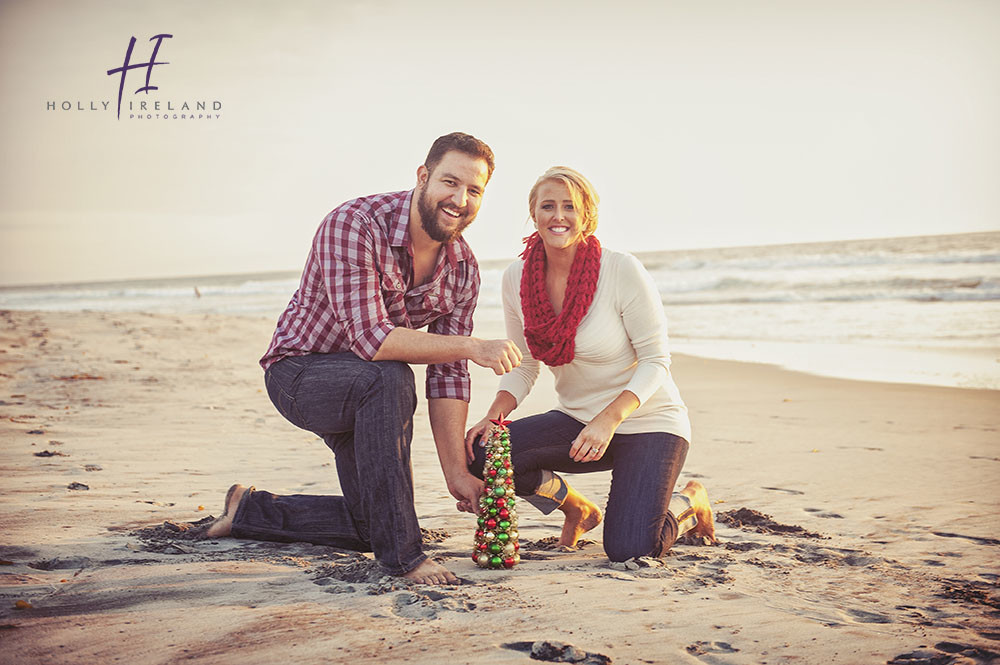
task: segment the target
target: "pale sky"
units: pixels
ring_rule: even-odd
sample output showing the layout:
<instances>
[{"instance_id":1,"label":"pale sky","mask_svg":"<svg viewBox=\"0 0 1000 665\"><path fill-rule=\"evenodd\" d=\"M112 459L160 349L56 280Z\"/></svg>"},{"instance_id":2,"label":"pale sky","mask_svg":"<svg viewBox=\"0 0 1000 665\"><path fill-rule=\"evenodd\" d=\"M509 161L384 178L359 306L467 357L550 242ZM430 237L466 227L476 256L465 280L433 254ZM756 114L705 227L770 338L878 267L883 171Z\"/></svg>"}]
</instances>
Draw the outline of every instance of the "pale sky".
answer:
<instances>
[{"instance_id":1,"label":"pale sky","mask_svg":"<svg viewBox=\"0 0 1000 665\"><path fill-rule=\"evenodd\" d=\"M0 285L301 269L315 228L330 209L355 196L410 188L433 138L456 129L479 136L494 148L498 165L478 218L465 234L480 259L513 257L527 228L527 189L552 164L572 165L590 178L603 198L598 235L606 246L631 251L1000 230L1000 2L951 0L621 2L429 2L65 1L1 0L0 5L0 85L3 161L0 189ZM127 104L142 102L222 102L221 118L209 120L129 119ZM129 72L120 120L115 117L119 79L104 72L122 64L130 36L137 37L132 63L148 62L152 35L168 32L150 79L159 91L136 95L146 71Z\"/></svg>"}]
</instances>

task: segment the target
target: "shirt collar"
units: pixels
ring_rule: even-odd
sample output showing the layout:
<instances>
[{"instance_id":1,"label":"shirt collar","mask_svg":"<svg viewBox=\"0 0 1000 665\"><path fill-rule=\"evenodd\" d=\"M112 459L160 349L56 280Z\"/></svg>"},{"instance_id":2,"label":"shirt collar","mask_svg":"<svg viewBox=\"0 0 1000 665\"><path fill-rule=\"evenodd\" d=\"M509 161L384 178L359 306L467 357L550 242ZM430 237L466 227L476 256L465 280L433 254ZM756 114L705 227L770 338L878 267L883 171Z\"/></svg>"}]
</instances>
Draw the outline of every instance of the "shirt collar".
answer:
<instances>
[{"instance_id":1,"label":"shirt collar","mask_svg":"<svg viewBox=\"0 0 1000 665\"><path fill-rule=\"evenodd\" d=\"M390 224L389 235L389 246L405 248L409 247L409 213L411 200L414 190L409 190L402 198L395 215Z\"/></svg>"}]
</instances>

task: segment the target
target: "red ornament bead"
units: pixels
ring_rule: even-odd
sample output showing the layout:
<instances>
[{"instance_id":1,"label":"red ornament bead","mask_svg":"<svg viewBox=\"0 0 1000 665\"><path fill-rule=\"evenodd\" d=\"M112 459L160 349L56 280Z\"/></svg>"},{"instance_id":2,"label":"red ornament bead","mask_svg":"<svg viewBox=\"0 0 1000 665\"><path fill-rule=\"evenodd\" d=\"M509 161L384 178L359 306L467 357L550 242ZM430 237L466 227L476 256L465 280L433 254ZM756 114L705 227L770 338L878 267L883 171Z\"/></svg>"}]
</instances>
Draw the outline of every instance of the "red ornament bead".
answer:
<instances>
[{"instance_id":1,"label":"red ornament bead","mask_svg":"<svg viewBox=\"0 0 1000 665\"><path fill-rule=\"evenodd\" d=\"M504 567L509 569L513 567L515 563L514 559L511 557L509 557L504 559L503 563Z\"/></svg>"},{"instance_id":2,"label":"red ornament bead","mask_svg":"<svg viewBox=\"0 0 1000 665\"><path fill-rule=\"evenodd\" d=\"M475 534L475 537L478 539L482 538L484 535L484 531L482 530L477 530Z\"/></svg>"},{"instance_id":3,"label":"red ornament bead","mask_svg":"<svg viewBox=\"0 0 1000 665\"><path fill-rule=\"evenodd\" d=\"M500 510L498 514L501 518L505 519L509 517L509 511L505 508L504 508Z\"/></svg>"},{"instance_id":4,"label":"red ornament bead","mask_svg":"<svg viewBox=\"0 0 1000 665\"><path fill-rule=\"evenodd\" d=\"M511 467L511 463L509 459L505 459L504 462L504 467L509 469Z\"/></svg>"},{"instance_id":5,"label":"red ornament bead","mask_svg":"<svg viewBox=\"0 0 1000 665\"><path fill-rule=\"evenodd\" d=\"M487 528L491 530L495 529L497 524L497 520L495 518L491 518L487 520L486 524Z\"/></svg>"},{"instance_id":6,"label":"red ornament bead","mask_svg":"<svg viewBox=\"0 0 1000 665\"><path fill-rule=\"evenodd\" d=\"M473 552L471 556L471 558L473 561L478 563L478 558L479 554L477 552Z\"/></svg>"},{"instance_id":7,"label":"red ornament bead","mask_svg":"<svg viewBox=\"0 0 1000 665\"><path fill-rule=\"evenodd\" d=\"M497 475L497 471L495 468L491 468L488 473L489 476L494 477Z\"/></svg>"},{"instance_id":8,"label":"red ornament bead","mask_svg":"<svg viewBox=\"0 0 1000 665\"><path fill-rule=\"evenodd\" d=\"M513 478L509 476L508 476L505 481L506 484L508 485L512 485L513 483Z\"/></svg>"},{"instance_id":9,"label":"red ornament bead","mask_svg":"<svg viewBox=\"0 0 1000 665\"><path fill-rule=\"evenodd\" d=\"M495 505L499 508L504 508L506 505L506 499L504 498L500 498L496 500Z\"/></svg>"},{"instance_id":10,"label":"red ornament bead","mask_svg":"<svg viewBox=\"0 0 1000 665\"><path fill-rule=\"evenodd\" d=\"M514 546L515 551L519 551L519 543L515 541Z\"/></svg>"},{"instance_id":11,"label":"red ornament bead","mask_svg":"<svg viewBox=\"0 0 1000 665\"><path fill-rule=\"evenodd\" d=\"M481 551L485 551L489 548L488 547L487 543L483 542L478 545L478 549Z\"/></svg>"}]
</instances>

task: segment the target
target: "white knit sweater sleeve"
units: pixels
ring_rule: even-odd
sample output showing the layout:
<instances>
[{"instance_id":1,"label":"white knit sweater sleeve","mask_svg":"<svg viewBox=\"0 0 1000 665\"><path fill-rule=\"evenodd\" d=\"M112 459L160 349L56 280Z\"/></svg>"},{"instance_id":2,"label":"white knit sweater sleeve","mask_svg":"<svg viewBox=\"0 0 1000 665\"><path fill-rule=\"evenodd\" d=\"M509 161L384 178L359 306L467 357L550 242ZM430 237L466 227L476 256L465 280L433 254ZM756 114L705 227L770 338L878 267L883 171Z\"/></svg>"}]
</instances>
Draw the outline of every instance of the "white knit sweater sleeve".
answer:
<instances>
[{"instance_id":1,"label":"white knit sweater sleeve","mask_svg":"<svg viewBox=\"0 0 1000 665\"><path fill-rule=\"evenodd\" d=\"M539 375L539 361L533 358L525 340L523 316L520 304L520 283L523 261L516 261L505 270L502 283L502 297L506 334L519 348L523 356L521 365L501 377L498 389L506 391L515 397L516 402L520 404L529 393Z\"/></svg>"},{"instance_id":2,"label":"white knit sweater sleeve","mask_svg":"<svg viewBox=\"0 0 1000 665\"><path fill-rule=\"evenodd\" d=\"M661 298L653 280L637 258L624 254L624 260L619 263L619 275L615 281L625 329L636 354L637 366L626 388L637 396L641 404L651 397L664 383L668 375L671 360L668 346L667 323Z\"/></svg>"}]
</instances>

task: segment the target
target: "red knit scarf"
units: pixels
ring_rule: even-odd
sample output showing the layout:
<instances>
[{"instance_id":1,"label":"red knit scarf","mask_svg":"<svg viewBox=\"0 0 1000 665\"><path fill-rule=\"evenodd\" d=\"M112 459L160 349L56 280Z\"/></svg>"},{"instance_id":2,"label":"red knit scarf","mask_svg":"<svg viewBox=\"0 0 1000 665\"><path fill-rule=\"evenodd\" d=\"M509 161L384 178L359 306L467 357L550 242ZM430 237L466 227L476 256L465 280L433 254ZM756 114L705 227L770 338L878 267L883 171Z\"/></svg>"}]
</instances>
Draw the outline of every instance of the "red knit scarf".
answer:
<instances>
[{"instance_id":1,"label":"red knit scarf","mask_svg":"<svg viewBox=\"0 0 1000 665\"><path fill-rule=\"evenodd\" d=\"M520 294L525 327L524 332L528 347L533 357L551 366L563 365L573 360L575 348L575 338L578 325L588 310L594 298L600 269L601 245L595 236L590 236L580 242L569 273L563 308L557 317L545 288L546 257L544 243L536 232L524 239L526 246L521 255L525 263L521 279Z\"/></svg>"}]
</instances>

